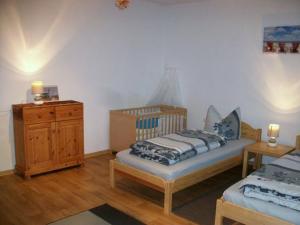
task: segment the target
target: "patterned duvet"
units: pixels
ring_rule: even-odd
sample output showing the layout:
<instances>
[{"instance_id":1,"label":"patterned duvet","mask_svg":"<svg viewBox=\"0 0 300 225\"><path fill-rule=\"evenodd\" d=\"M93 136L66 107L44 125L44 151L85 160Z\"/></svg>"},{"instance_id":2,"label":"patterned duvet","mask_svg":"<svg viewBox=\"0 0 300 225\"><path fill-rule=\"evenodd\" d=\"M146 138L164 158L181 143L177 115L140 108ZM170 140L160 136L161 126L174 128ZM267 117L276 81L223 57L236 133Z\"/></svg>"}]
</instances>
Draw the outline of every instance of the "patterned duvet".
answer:
<instances>
[{"instance_id":1,"label":"patterned duvet","mask_svg":"<svg viewBox=\"0 0 300 225\"><path fill-rule=\"evenodd\" d=\"M132 145L131 148L130 154L134 155L138 157L160 163L164 165L172 165L176 163L206 152L210 150L218 148L226 144L226 140L221 136L199 130L184 130L184 131L155 138L144 141L140 141Z\"/></svg>"},{"instance_id":2,"label":"patterned duvet","mask_svg":"<svg viewBox=\"0 0 300 225\"><path fill-rule=\"evenodd\" d=\"M284 156L267 165L256 171L243 180L240 187L242 190L245 196L260 199L260 200L272 202L276 204L294 209L300 211L300 151L298 150Z\"/></svg>"}]
</instances>

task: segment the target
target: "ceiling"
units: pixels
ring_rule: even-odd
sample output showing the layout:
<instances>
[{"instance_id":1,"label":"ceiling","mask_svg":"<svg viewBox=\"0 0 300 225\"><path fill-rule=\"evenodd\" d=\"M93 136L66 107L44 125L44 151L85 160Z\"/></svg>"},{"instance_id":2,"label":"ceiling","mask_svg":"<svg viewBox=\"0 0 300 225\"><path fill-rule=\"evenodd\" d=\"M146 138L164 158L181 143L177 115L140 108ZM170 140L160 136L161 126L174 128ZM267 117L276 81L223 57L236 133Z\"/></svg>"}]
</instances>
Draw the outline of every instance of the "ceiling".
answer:
<instances>
[{"instance_id":1,"label":"ceiling","mask_svg":"<svg viewBox=\"0 0 300 225\"><path fill-rule=\"evenodd\" d=\"M204 0L147 0L149 1L165 5L174 4L180 4L187 3L196 2L200 2Z\"/></svg>"}]
</instances>

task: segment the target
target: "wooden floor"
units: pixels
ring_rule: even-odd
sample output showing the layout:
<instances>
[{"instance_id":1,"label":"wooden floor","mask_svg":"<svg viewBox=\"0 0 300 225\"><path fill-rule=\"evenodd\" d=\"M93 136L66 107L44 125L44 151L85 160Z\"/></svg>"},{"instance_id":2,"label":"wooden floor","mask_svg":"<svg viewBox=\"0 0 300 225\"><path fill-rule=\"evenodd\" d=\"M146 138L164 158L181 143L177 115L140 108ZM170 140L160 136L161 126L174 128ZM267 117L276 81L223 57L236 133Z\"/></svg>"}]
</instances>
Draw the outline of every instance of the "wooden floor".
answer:
<instances>
[{"instance_id":1,"label":"wooden floor","mask_svg":"<svg viewBox=\"0 0 300 225\"><path fill-rule=\"evenodd\" d=\"M34 177L30 180L25 180L17 175L11 175L0 177L0 225L8 225L12 224L17 225L38 225L47 224L57 220L89 209L100 205L106 203L130 215L147 224L156 225L170 224L174 225L181 224L193 224L193 223L175 215L165 216L161 207L131 193L119 188L113 189L109 188L108 160L114 157L108 154L93 158L87 159L84 167L75 168L69 169Z\"/></svg>"}]
</instances>

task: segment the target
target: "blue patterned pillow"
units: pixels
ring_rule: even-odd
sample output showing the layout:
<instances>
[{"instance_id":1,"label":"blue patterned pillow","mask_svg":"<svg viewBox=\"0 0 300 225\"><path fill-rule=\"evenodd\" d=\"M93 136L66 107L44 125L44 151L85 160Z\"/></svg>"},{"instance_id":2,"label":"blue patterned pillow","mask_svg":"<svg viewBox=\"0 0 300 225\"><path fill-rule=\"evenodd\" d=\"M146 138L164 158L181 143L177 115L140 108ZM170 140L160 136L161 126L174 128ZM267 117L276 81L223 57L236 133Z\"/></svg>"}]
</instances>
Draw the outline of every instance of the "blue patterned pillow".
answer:
<instances>
[{"instance_id":1,"label":"blue patterned pillow","mask_svg":"<svg viewBox=\"0 0 300 225\"><path fill-rule=\"evenodd\" d=\"M233 111L225 118L219 123L215 123L214 127L214 131L220 135L226 138L226 140L236 140L240 138L241 130L241 117L240 108L238 108Z\"/></svg>"}]
</instances>

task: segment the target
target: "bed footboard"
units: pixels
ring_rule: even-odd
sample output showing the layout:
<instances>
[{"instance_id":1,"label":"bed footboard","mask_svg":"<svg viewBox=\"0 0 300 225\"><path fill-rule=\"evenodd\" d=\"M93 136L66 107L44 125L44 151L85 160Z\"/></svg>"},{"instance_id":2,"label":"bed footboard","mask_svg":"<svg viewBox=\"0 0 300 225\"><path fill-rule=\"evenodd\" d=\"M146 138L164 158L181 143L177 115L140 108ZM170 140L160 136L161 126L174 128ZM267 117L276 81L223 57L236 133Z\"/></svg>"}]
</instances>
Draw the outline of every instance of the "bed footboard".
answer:
<instances>
[{"instance_id":1,"label":"bed footboard","mask_svg":"<svg viewBox=\"0 0 300 225\"><path fill-rule=\"evenodd\" d=\"M213 165L203 169L200 169L184 176L182 176L174 180L166 180L160 177L127 165L120 162L115 159L110 161L110 184L113 189L115 187L116 177L116 173L129 178L144 185L164 193L164 214L169 215L172 211L172 204L173 194L183 189L193 185L204 180L240 164L242 159L241 155L234 157L221 161L217 165Z\"/></svg>"},{"instance_id":2,"label":"bed footboard","mask_svg":"<svg viewBox=\"0 0 300 225\"><path fill-rule=\"evenodd\" d=\"M257 211L243 207L225 200L221 198L217 200L216 208L215 221L215 225L223 225L223 221L225 217L240 223L248 225L260 224L269 225L295 225L293 224L275 217L273 217Z\"/></svg>"},{"instance_id":3,"label":"bed footboard","mask_svg":"<svg viewBox=\"0 0 300 225\"><path fill-rule=\"evenodd\" d=\"M143 184L144 185L164 193L164 212L167 216L171 213L172 209L172 201L173 193L174 181L172 180L166 180L160 177L156 176L135 168L119 162L116 160L110 160L110 184L112 188L115 188L116 178L116 172L133 180Z\"/></svg>"},{"instance_id":4,"label":"bed footboard","mask_svg":"<svg viewBox=\"0 0 300 225\"><path fill-rule=\"evenodd\" d=\"M296 149L300 150L300 135L297 135L296 140Z\"/></svg>"}]
</instances>

